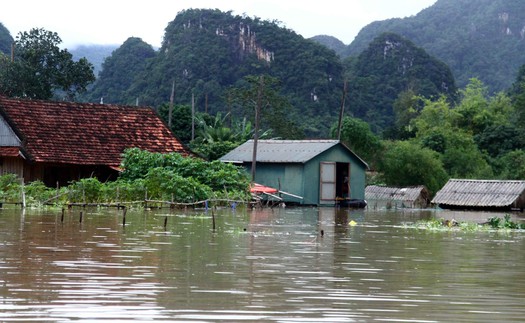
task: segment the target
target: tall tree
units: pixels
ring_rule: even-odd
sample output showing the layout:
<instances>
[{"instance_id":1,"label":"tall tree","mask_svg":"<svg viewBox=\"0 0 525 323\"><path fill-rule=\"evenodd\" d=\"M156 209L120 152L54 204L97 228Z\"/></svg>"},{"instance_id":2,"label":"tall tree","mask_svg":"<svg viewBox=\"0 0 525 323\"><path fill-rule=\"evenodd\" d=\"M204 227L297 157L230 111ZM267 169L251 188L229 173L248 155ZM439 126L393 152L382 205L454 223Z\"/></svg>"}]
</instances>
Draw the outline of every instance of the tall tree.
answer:
<instances>
[{"instance_id":1,"label":"tall tree","mask_svg":"<svg viewBox=\"0 0 525 323\"><path fill-rule=\"evenodd\" d=\"M517 77L510 90L509 95L511 96L513 105L515 108L517 116L516 120L521 127L525 129L525 68L525 64L520 67Z\"/></svg>"},{"instance_id":2,"label":"tall tree","mask_svg":"<svg viewBox=\"0 0 525 323\"><path fill-rule=\"evenodd\" d=\"M38 28L34 28L28 32L20 32L15 41L14 61L4 58L1 62L3 71L0 75L0 94L12 97L27 97L37 99L51 99L56 93L62 92L68 100L73 100L76 94L84 92L87 86L95 80L92 65L84 58L75 62L69 52L65 49L58 48L61 40L57 33Z\"/></svg>"},{"instance_id":3,"label":"tall tree","mask_svg":"<svg viewBox=\"0 0 525 323\"><path fill-rule=\"evenodd\" d=\"M393 141L385 145L387 149L379 166L379 170L383 173L385 184L395 186L407 186L424 185L434 194L443 186L448 179L448 176L439 157L438 153L430 149L422 147L414 141Z\"/></svg>"},{"instance_id":4,"label":"tall tree","mask_svg":"<svg viewBox=\"0 0 525 323\"><path fill-rule=\"evenodd\" d=\"M383 148L382 143L378 136L372 132L368 123L359 119L350 117L345 117L342 121L340 140L344 143L354 152L368 163L371 169L375 169L378 161L383 152ZM332 128L332 137L336 138L337 129L334 125Z\"/></svg>"},{"instance_id":5,"label":"tall tree","mask_svg":"<svg viewBox=\"0 0 525 323\"><path fill-rule=\"evenodd\" d=\"M255 125L257 121L256 118L256 113L259 109L260 128L271 129L275 136L288 139L299 139L304 137L303 131L294 121L289 119L289 114L292 109L291 105L287 98L281 92L280 83L279 79L268 75L260 76L249 75L243 78L239 85L231 89L229 94L233 103L241 109L241 113L250 117Z\"/></svg>"}]
</instances>

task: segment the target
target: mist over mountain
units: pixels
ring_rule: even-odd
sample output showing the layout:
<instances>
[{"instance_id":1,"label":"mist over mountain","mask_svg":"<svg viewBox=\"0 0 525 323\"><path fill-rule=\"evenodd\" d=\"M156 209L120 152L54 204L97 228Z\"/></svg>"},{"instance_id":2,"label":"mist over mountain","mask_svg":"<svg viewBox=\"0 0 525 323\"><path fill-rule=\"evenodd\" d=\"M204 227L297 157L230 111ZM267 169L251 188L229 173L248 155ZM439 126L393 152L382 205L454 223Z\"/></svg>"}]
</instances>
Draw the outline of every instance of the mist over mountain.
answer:
<instances>
[{"instance_id":1,"label":"mist over mountain","mask_svg":"<svg viewBox=\"0 0 525 323\"><path fill-rule=\"evenodd\" d=\"M94 66L94 73L97 77L102 69L102 65L107 57L111 56L112 52L117 49L120 45L81 45L76 47L68 50L73 55L73 59L77 60L84 57Z\"/></svg>"}]
</instances>

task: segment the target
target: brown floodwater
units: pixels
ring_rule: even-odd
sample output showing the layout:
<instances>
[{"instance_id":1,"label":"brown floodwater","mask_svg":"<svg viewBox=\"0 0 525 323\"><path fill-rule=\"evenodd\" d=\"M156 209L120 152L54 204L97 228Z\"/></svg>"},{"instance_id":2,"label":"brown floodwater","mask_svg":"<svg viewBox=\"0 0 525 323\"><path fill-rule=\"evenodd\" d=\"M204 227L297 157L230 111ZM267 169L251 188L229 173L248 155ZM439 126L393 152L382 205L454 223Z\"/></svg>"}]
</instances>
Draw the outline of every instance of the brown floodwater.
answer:
<instances>
[{"instance_id":1,"label":"brown floodwater","mask_svg":"<svg viewBox=\"0 0 525 323\"><path fill-rule=\"evenodd\" d=\"M402 224L435 217L454 218L484 221L494 214L417 210L353 210L330 208L280 208L256 210L226 209L214 211L215 231L211 211L153 210L127 210L125 224L122 211L113 209L79 209L66 210L63 220L60 211L5 209L0 211L0 321L63 322L134 322L138 321L233 322L269 321L284 322L521 322L525 316L525 232L468 232L430 231L408 228ZM523 220L522 215L515 215L514 219Z\"/></svg>"}]
</instances>

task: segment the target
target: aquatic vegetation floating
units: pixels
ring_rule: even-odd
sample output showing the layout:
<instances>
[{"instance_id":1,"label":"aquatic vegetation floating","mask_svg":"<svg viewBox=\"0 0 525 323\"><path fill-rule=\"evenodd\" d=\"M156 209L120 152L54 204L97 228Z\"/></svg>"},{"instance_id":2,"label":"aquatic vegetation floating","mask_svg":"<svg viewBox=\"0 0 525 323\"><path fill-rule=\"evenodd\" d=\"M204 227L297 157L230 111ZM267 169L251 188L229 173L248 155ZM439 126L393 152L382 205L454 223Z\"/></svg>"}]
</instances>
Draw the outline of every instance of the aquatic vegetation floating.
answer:
<instances>
[{"instance_id":1,"label":"aquatic vegetation floating","mask_svg":"<svg viewBox=\"0 0 525 323\"><path fill-rule=\"evenodd\" d=\"M409 228L422 229L434 231L469 231L473 232L478 231L496 231L521 230L525 230L525 223L516 222L511 220L510 214L506 214L503 218L499 217L490 217L487 221L482 223L470 222L459 222L455 220L435 219L420 221L411 224L407 223L402 227Z\"/></svg>"}]
</instances>

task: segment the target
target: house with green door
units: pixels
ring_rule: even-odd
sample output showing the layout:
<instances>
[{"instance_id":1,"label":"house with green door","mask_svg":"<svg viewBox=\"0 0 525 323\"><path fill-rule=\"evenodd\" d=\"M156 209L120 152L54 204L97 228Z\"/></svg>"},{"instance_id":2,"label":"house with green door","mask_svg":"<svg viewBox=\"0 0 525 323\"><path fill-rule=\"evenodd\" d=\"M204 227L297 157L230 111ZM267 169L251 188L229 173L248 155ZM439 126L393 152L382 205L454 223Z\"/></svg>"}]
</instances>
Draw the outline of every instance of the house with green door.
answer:
<instances>
[{"instance_id":1,"label":"house with green door","mask_svg":"<svg viewBox=\"0 0 525 323\"><path fill-rule=\"evenodd\" d=\"M365 173L368 168L368 164L346 146L338 140L258 140L257 145L255 169L255 182L263 185L272 187L293 195L282 195L283 201L307 205L334 205L338 199L365 199ZM254 140L249 140L220 158L221 161L241 165L251 174L254 155Z\"/></svg>"}]
</instances>

